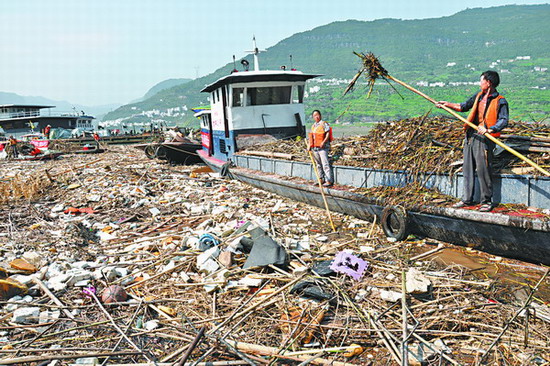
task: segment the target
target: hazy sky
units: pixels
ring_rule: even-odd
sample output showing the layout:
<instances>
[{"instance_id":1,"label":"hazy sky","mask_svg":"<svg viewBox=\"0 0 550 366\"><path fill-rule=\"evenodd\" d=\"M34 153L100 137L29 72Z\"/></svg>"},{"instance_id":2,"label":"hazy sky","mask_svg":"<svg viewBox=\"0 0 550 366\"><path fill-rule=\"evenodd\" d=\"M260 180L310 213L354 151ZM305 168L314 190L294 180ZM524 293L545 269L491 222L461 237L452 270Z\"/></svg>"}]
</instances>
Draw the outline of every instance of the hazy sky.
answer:
<instances>
[{"instance_id":1,"label":"hazy sky","mask_svg":"<svg viewBox=\"0 0 550 366\"><path fill-rule=\"evenodd\" d=\"M370 20L385 18L416 19L448 16L467 8L495 6L509 4L541 4L547 1L463 0L385 0L381 1L363 0L272 0L268 1L190 0L0 0L0 91L29 96L39 96L91 106L100 104L125 103L144 95L149 88L161 81L171 78L193 78L205 75L231 61L233 53L238 58L243 57L251 47L252 36L256 35L258 47L265 49L290 36L335 21L351 19Z\"/></svg>"}]
</instances>

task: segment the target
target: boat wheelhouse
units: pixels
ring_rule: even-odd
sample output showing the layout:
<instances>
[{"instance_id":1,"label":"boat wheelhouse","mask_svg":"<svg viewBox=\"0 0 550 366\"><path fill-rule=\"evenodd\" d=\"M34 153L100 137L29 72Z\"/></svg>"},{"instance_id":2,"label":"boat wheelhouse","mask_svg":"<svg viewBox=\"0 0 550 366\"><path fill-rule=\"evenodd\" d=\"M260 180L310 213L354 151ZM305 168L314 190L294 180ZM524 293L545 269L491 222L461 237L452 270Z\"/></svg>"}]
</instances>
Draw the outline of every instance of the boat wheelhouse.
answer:
<instances>
[{"instance_id":1,"label":"boat wheelhouse","mask_svg":"<svg viewBox=\"0 0 550 366\"><path fill-rule=\"evenodd\" d=\"M27 133L32 130L42 131L48 124L52 128L77 129L88 131L93 131L98 129L98 123L93 116L86 115L84 112L63 112L51 111L50 108L55 108L55 106L35 105L27 105L8 104L4 105L0 105L0 127L2 127L6 134L17 135ZM47 111L41 111L46 109Z\"/></svg>"},{"instance_id":2,"label":"boat wheelhouse","mask_svg":"<svg viewBox=\"0 0 550 366\"><path fill-rule=\"evenodd\" d=\"M306 81L320 75L306 74L293 69L287 71L284 67L279 70L259 70L258 57L258 50L254 43L254 71L234 71L230 74L205 87L200 91L210 93L211 111L199 111L196 115L201 119L201 130L203 150L217 159L224 161L230 159L236 151L253 141L290 138L297 136L305 136L305 117L303 101Z\"/></svg>"}]
</instances>

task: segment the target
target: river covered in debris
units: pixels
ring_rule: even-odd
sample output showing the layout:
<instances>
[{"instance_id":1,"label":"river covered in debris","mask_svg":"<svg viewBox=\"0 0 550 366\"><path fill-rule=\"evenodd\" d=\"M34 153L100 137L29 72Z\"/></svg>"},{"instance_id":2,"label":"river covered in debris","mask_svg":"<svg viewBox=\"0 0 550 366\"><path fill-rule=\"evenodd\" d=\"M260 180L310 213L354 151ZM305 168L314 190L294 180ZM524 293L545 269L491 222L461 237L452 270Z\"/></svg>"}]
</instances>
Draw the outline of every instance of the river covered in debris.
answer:
<instances>
[{"instance_id":1,"label":"river covered in debris","mask_svg":"<svg viewBox=\"0 0 550 366\"><path fill-rule=\"evenodd\" d=\"M547 267L502 258L445 243L410 236L402 243L387 239L375 223L333 213L337 232L332 231L325 211L219 177L200 166L172 166L147 159L139 150L115 145L102 155L65 155L56 160L44 162L3 161L0 166L1 219L0 224L0 365L39 365L105 364L112 365L172 365L176 364L217 365L378 365L407 364L417 365L546 364L550 361L550 286Z\"/></svg>"}]
</instances>

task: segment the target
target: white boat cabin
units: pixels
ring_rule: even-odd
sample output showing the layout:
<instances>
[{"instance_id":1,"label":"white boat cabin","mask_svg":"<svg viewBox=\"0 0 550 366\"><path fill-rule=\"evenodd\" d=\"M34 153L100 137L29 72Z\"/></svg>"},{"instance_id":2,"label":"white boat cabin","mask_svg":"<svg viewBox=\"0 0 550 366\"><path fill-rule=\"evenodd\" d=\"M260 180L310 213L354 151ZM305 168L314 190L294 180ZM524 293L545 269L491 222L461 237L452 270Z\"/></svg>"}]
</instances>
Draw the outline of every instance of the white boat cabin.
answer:
<instances>
[{"instance_id":1,"label":"white boat cabin","mask_svg":"<svg viewBox=\"0 0 550 366\"><path fill-rule=\"evenodd\" d=\"M320 75L305 74L296 70L259 70L256 47L254 57L255 71L234 71L230 74L205 87L202 91L210 93L210 99L211 107L210 111L202 111L194 115L201 118L201 130L203 150L207 150L209 155L221 160L227 160L238 150L253 141L264 141L305 136L305 121L303 100L306 81Z\"/></svg>"}]
</instances>

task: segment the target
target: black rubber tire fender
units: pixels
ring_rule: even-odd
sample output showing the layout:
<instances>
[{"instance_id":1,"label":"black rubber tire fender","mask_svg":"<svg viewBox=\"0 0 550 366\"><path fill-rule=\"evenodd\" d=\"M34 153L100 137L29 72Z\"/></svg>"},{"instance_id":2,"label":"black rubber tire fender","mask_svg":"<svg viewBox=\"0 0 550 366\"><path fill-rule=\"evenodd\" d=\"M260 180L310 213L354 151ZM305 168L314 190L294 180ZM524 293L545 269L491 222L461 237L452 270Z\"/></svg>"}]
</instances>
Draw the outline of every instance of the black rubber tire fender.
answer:
<instances>
[{"instance_id":1,"label":"black rubber tire fender","mask_svg":"<svg viewBox=\"0 0 550 366\"><path fill-rule=\"evenodd\" d=\"M158 145L155 150L155 157L162 160L167 159L167 151L166 147L162 146L163 145Z\"/></svg>"},{"instance_id":2,"label":"black rubber tire fender","mask_svg":"<svg viewBox=\"0 0 550 366\"><path fill-rule=\"evenodd\" d=\"M391 206L387 206L383 209L381 219L381 225L384 232L387 237L393 238L399 241L406 239L409 234L409 224L408 215L405 208L399 205L393 205Z\"/></svg>"},{"instance_id":3,"label":"black rubber tire fender","mask_svg":"<svg viewBox=\"0 0 550 366\"><path fill-rule=\"evenodd\" d=\"M145 147L144 152L147 157L147 158L151 159L155 158L155 146L154 146L150 144Z\"/></svg>"}]
</instances>

